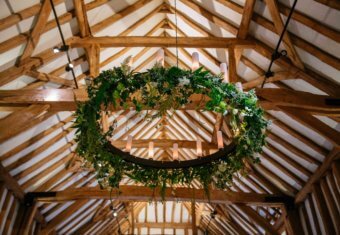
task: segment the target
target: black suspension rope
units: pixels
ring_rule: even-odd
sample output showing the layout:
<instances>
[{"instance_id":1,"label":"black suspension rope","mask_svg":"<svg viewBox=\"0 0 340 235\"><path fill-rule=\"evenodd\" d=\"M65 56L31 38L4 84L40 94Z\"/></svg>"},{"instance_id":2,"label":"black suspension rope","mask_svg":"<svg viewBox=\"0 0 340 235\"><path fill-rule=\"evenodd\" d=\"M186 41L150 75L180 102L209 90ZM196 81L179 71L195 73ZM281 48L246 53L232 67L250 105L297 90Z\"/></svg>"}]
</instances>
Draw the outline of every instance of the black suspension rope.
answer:
<instances>
[{"instance_id":1,"label":"black suspension rope","mask_svg":"<svg viewBox=\"0 0 340 235\"><path fill-rule=\"evenodd\" d=\"M58 30L61 37L63 46L64 48L68 48L68 45L67 47L66 42L63 34L62 31L60 24L55 7L53 1L54 0L50 0L50 1L52 8L53 13L56 21ZM75 86L78 90L78 85L75 74L73 68L74 67L68 67L72 74L75 85ZM68 58L68 64L72 64L71 61L71 59L68 50L66 50L67 60Z\"/></svg>"},{"instance_id":2,"label":"black suspension rope","mask_svg":"<svg viewBox=\"0 0 340 235\"><path fill-rule=\"evenodd\" d=\"M205 229L205 234L208 234L208 228L211 222L211 220L215 218L216 213L216 209L217 205L215 203L213 211L211 213L210 218Z\"/></svg>"},{"instance_id":3,"label":"black suspension rope","mask_svg":"<svg viewBox=\"0 0 340 235\"><path fill-rule=\"evenodd\" d=\"M288 25L290 21L291 17L293 13L298 0L295 0L290 11L286 21L282 32L280 36L279 40L277 44L274 52L273 52L269 66L265 74L265 77L262 83L261 88L263 88L266 81L266 80L274 75L274 72L271 71L271 68L275 60L279 59L282 56L284 56L288 53L284 50L280 52L279 51L279 47L283 39L284 35L287 30Z\"/></svg>"}]
</instances>

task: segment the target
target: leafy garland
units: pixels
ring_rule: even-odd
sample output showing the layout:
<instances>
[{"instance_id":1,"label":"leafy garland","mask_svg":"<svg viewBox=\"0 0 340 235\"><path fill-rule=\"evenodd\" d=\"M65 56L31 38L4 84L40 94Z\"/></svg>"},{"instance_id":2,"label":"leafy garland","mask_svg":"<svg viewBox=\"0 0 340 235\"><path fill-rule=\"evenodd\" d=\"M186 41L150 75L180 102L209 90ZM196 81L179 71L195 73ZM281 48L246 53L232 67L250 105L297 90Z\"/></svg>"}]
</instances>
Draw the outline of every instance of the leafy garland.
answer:
<instances>
[{"instance_id":1,"label":"leafy garland","mask_svg":"<svg viewBox=\"0 0 340 235\"><path fill-rule=\"evenodd\" d=\"M91 165L96 171L99 184L103 187L111 187L118 188L120 182L124 176L128 176L136 182L152 188L160 186L164 192L166 187L177 184L190 185L194 180L198 180L207 191L209 184L213 184L218 188L225 188L232 183L233 174L237 172L243 172L244 166L244 159L248 158L257 163L259 159L254 155L261 151L265 141L265 130L268 122L263 118L264 113L262 109L257 106L257 98L253 90L246 93L238 90L233 84L223 83L220 76L214 76L200 68L194 71L181 69L177 67L165 68L157 65L144 73L135 73L126 63L118 67L102 72L92 83L88 88L89 101L79 104L75 114L76 118L74 127L76 128L77 153L84 158L86 163ZM124 161L120 156L115 155L108 151L106 147L112 134L114 125L104 134L99 122L103 106L107 111L109 106L129 108L132 102L138 112L144 108L157 109L157 114L150 116L151 119L165 115L168 110L175 110L189 102L189 97L194 94L202 94L210 98L205 105L205 110L213 111L225 115L230 114L230 123L234 136L234 141L237 145L235 153L207 165L182 169L158 169L147 167Z\"/></svg>"}]
</instances>

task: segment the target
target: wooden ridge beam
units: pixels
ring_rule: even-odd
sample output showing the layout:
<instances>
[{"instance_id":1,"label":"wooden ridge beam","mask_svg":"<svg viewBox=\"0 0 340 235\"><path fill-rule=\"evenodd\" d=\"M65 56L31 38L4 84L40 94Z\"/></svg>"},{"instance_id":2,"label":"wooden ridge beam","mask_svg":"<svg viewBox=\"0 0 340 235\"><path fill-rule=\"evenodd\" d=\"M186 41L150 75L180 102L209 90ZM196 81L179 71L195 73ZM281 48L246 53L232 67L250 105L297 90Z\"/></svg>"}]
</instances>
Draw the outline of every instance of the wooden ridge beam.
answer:
<instances>
[{"instance_id":1,"label":"wooden ridge beam","mask_svg":"<svg viewBox=\"0 0 340 235\"><path fill-rule=\"evenodd\" d=\"M291 198L289 197L276 194L262 194L225 191L219 190L210 190L210 201L207 197L203 189L194 189L196 203L197 202L226 203L235 203L257 205L278 206L291 202ZM74 200L89 199L109 199L110 195L109 191L104 189L99 189L95 187L83 187L85 188L68 189L60 191L50 192L38 192L30 193L32 197L36 198L37 201L44 202L58 202ZM150 199L157 200L162 200L160 189L158 187L154 190L150 188L142 186L133 186L121 185L119 189L120 193L119 198L120 201L149 201ZM193 189L187 188L168 188L165 192L165 200L172 201L192 201Z\"/></svg>"},{"instance_id":2,"label":"wooden ridge beam","mask_svg":"<svg viewBox=\"0 0 340 235\"><path fill-rule=\"evenodd\" d=\"M247 40L239 39L235 38L213 37L179 37L176 44L176 37L157 37L135 36L123 36L113 37L105 36L103 37L73 38L69 44L72 47L84 47L89 46L93 44L97 44L101 47L174 47L178 44L178 47L195 48L227 48L231 46L235 46L237 48L255 48L255 43L251 41Z\"/></svg>"},{"instance_id":3,"label":"wooden ridge beam","mask_svg":"<svg viewBox=\"0 0 340 235\"><path fill-rule=\"evenodd\" d=\"M60 111L75 110L76 108L75 97L78 102L85 102L88 98L87 93L85 89L45 89L41 90L33 89L26 89L19 92L16 90L0 90L0 106L25 106L33 104L38 105L50 105L50 111ZM259 101L265 104L266 102L274 106L282 107L284 109L288 108L293 109L297 108L312 112L328 113L334 115L339 114L340 110L338 106L326 104L328 99L338 99L338 97L332 97L321 95L317 95L310 93L300 91L296 91L282 88L278 89L272 88L256 88L257 95L268 101ZM182 109L192 109L199 103L201 96L195 95L190 98L193 102ZM117 109L122 109L118 107Z\"/></svg>"}]
</instances>

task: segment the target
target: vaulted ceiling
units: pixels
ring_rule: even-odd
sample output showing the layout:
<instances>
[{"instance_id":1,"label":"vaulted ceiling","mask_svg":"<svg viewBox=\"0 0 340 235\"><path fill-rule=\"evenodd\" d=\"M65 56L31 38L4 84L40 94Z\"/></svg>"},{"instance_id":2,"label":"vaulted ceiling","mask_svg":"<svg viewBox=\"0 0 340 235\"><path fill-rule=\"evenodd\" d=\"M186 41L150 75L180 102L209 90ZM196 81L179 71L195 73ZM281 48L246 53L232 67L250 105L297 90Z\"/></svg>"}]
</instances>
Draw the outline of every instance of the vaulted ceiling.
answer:
<instances>
[{"instance_id":1,"label":"vaulted ceiling","mask_svg":"<svg viewBox=\"0 0 340 235\"><path fill-rule=\"evenodd\" d=\"M338 105L326 103L340 97L340 54L340 5L338 1L306 0L298 2L280 48L286 50L288 55L275 61L272 76L262 90L260 86L293 1L267 0L170 0L93 0L53 0L66 42L71 47L69 51L79 88L76 92L72 74L64 70L68 62L65 52L54 54L52 48L62 44L49 0L0 1L0 161L0 234L118 234L118 230L125 234L190 234L197 229L215 234L281 234L284 230L289 234L339 234L340 194L340 167L339 158L340 128L340 110ZM75 108L74 95L79 100L84 99L85 78L94 77L101 71L117 66L129 56L133 56L133 68L137 71L144 71L155 64L155 55L161 47L165 52L165 66L176 65L176 50L173 44L177 26L178 37L183 46L178 49L179 67L191 68L191 53L199 52L201 66L215 74L220 74L219 64L228 62L230 82L242 82L244 91L255 88L268 118L272 123L268 131L267 144L260 155L261 164L247 164L249 174L245 177L236 176L233 184L222 197L219 190L210 202L202 197L181 202L169 191L169 201L163 203L152 200L153 194L127 178L123 182L122 195L115 193L113 203L118 212L117 218L112 216L110 199L99 189L93 169L83 168L81 159L73 153L76 146L72 127L73 113ZM107 125L117 121L114 137L116 146L123 146L128 135L141 142L131 150L136 156L147 157L148 142L152 139L164 140L154 153L157 158L170 158L169 141L186 141L187 148L180 149L180 159L195 158L194 140L200 139L208 146L212 145L217 126L221 125L227 139L228 130L215 113L190 110L177 110L173 116L147 121L143 118L147 112L138 113L134 110L117 110L107 117ZM39 202L33 206L26 201L30 192L61 192ZM180 188L177 194L192 198L191 189ZM131 200L133 192L144 189L144 196L137 193L141 200ZM227 48L217 48L223 36ZM290 207L273 201L287 199ZM22 218L28 218L29 223L22 223ZM85 195L73 194L78 190ZM201 37L195 43L193 37ZM207 44L203 37L211 39ZM245 195L253 195L253 201Z\"/></svg>"}]
</instances>

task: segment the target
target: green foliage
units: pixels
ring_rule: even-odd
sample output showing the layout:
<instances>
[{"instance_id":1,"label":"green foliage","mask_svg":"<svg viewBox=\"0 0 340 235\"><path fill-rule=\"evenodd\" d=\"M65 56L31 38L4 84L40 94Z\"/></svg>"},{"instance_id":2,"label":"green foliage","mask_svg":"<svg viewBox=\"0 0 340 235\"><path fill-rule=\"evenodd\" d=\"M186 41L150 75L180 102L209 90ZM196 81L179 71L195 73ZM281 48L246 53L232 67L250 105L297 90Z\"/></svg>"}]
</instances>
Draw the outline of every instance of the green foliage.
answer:
<instances>
[{"instance_id":1,"label":"green foliage","mask_svg":"<svg viewBox=\"0 0 340 235\"><path fill-rule=\"evenodd\" d=\"M123 65L103 72L94 80L92 85L88 87L89 101L78 104L78 108L75 114L76 118L74 128L76 128L77 153L94 166L96 170L99 183L104 187L119 187L119 183L125 175L137 182L152 188L160 186L164 191L166 187L176 184L190 185L193 180L198 180L207 191L209 184L213 184L218 188L225 188L229 186L235 173L243 172L244 166L244 159L248 158L258 163L256 153L260 153L265 142L265 130L267 126L263 111L257 104L257 98L254 91L244 92L238 91L233 84L224 84L219 76L214 76L201 68L195 71L185 70L176 67L166 68L156 66L144 73L135 73L124 63ZM104 147L110 144L108 140L112 133L113 125L107 133L103 133L99 121L102 107L107 109L111 104L115 107L120 106L126 108L133 104L138 112L145 108L153 108L157 110L157 114L150 117L150 119L166 115L168 110L175 110L189 103L189 97L194 94L203 94L210 98L205 105L205 109L226 115L230 115L230 125L234 133L234 141L237 145L235 153L217 161L209 163L203 167L193 167L186 169L157 169L145 167L124 161L120 156L114 155Z\"/></svg>"}]
</instances>

